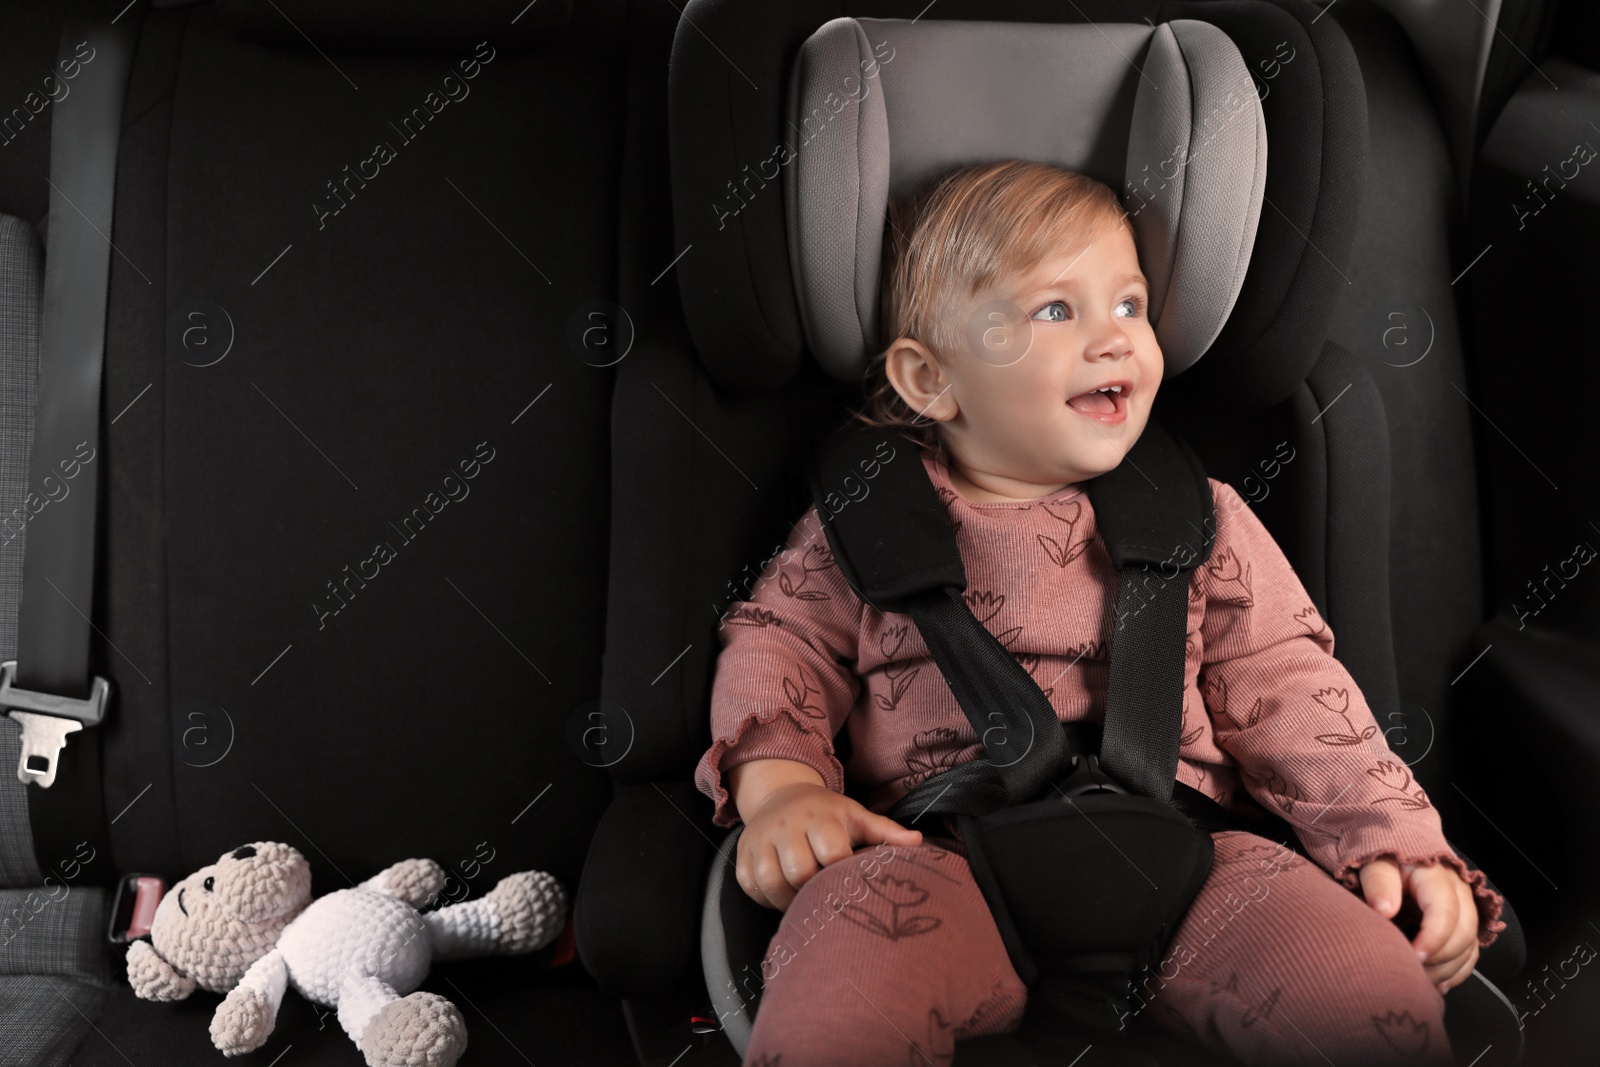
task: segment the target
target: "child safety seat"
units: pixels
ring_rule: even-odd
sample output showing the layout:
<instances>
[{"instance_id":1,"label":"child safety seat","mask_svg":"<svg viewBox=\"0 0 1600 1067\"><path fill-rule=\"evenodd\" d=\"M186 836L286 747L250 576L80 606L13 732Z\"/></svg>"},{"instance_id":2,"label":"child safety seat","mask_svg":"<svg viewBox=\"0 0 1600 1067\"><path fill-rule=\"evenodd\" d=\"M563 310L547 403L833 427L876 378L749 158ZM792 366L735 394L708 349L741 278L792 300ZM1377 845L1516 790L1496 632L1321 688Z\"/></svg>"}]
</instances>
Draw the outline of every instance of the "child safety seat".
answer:
<instances>
[{"instance_id":1,"label":"child safety seat","mask_svg":"<svg viewBox=\"0 0 1600 1067\"><path fill-rule=\"evenodd\" d=\"M1030 987L1029 1014L1047 1031L1099 1040L1121 1028L1131 977L1156 960L1211 869L1209 828L1238 824L1203 794L1176 784L1189 574L1209 557L1215 521L1209 485L1199 459L1152 421L1122 466L1090 482L1089 496L1122 580L1103 739L1083 723L1063 728L1040 687L964 604L964 568L946 514L909 442L886 431L848 427L823 440L810 473L813 493L836 563L859 595L881 611L910 613L988 753L920 784L887 814L909 826L927 816L956 815L974 869L1018 973ZM881 343L876 320L879 260L888 197L951 165L993 156L1043 159L1123 185L1127 175L1169 174L1182 190L1147 184L1144 203L1126 198L1152 288L1151 306L1169 377L1195 362L1223 327L1245 275L1262 205L1267 149L1262 111L1241 54L1222 29L1193 19L1128 30L1143 43L1144 61L1134 69L1116 52L1089 47L1095 26L837 19L824 24L803 45L791 72L790 109L794 128L830 112L837 87L860 97L799 151L784 176L791 259L809 347L825 365L858 376L866 353ZM1041 71L1047 85L1012 82L1018 102L965 96L987 70ZM1022 100L1102 101L1057 124L1003 119ZM907 457L880 465L865 496L850 489L895 439ZM856 259L854 275L837 270L840 254ZM952 116L947 107L957 99L974 110Z\"/></svg>"},{"instance_id":2,"label":"child safety seat","mask_svg":"<svg viewBox=\"0 0 1600 1067\"><path fill-rule=\"evenodd\" d=\"M1087 485L1101 537L1121 576L1104 725L1060 722L1037 684L959 597L966 577L946 515L909 441L854 423L821 440L810 468L811 490L837 565L861 598L880 610L911 614L987 754L924 781L885 814L908 826L931 816L954 816L1010 957L1030 990L1028 1023L1066 1057L1120 1030L1131 976L1157 958L1211 869L1211 831L1247 829L1304 852L1288 823L1245 800L1238 815L1177 781L1188 577L1210 554L1214 515L1206 472L1190 447L1153 417L1124 463ZM1182 18L1160 24L1049 24L836 18L813 31L790 66L786 124L799 144L775 159L781 174L747 168L712 207L719 229L742 221L746 243L759 239L763 218L741 218L780 181L789 260L804 347L837 379L857 382L878 337L878 286L886 202L934 173L988 158L1033 158L1087 173L1122 191L1150 282L1150 311L1170 379L1194 365L1224 330L1248 271L1266 186L1267 133L1258 90L1232 37L1211 22ZM741 824L712 863L701 934L708 983L726 1031L742 1054L760 990L733 979L766 951L762 932L730 916L757 908L730 876ZM865 494L848 491L887 442L907 452L907 461L881 465ZM1084 878L1092 869L1130 874L1126 880ZM685 284L686 308L711 290ZM723 306L716 331L742 310ZM1132 864L1115 861L1106 832Z\"/></svg>"},{"instance_id":3,"label":"child safety seat","mask_svg":"<svg viewBox=\"0 0 1600 1067\"><path fill-rule=\"evenodd\" d=\"M1090 499L1121 577L1103 740L1079 723L1064 729L1039 686L966 606L964 568L942 505L916 456L878 465L868 493L852 492L895 434L849 427L824 440L810 472L813 493L835 560L860 597L881 611L910 613L986 749L986 756L924 781L887 814L909 826L928 815L956 815L977 878L1019 974L1029 987L1031 1020L1060 1039L1104 1040L1122 1028L1134 975L1155 963L1212 868L1211 829L1238 824L1210 799L1183 785L1175 806L1189 574L1209 557L1215 521L1207 477L1197 457L1153 424L1117 469L1090 482ZM996 151L1094 171L1091 137L1076 144L1058 128L1021 123L1022 143L971 145L948 135L902 162L902 143L918 144L915 122L951 122L927 84L901 85L900 76L938 78L949 95L963 90L944 61L957 55L976 73L1006 66L1070 73L1072 98L1128 96L1126 163L1106 178L1163 169L1160 148L1180 153L1181 200L1151 186L1147 203L1127 203L1154 290L1151 303L1169 377L1196 361L1225 323L1246 272L1266 179L1266 134L1259 101L1239 51L1220 28L1192 19L1150 29L1143 65L1132 73L1114 52L1083 66L1060 58L1095 27L893 22L841 18L823 25L803 45L791 76L791 121L798 128L837 86L862 85L851 128L819 132L784 174L792 257L810 347L824 363L854 369L878 343L878 266L887 198L940 169ZM843 279L834 267L840 249L855 253L857 272ZM1037 101L1063 98L1060 93L1015 86ZM862 75L874 66L883 92L871 93ZM906 118L895 104L915 100Z\"/></svg>"},{"instance_id":4,"label":"child safety seat","mask_svg":"<svg viewBox=\"0 0 1600 1067\"><path fill-rule=\"evenodd\" d=\"M796 47L781 113L762 112L704 55L688 66L689 36L680 30L674 53L672 119L675 222L686 251L679 284L702 361L727 388L750 392L782 385L805 350L834 378L855 384L880 338L877 295L886 202L930 176L973 161L1023 157L1082 171L1122 191L1151 286L1150 312L1166 361L1164 397L1186 395L1184 373L1213 347L1239 362L1274 348L1276 374L1304 376L1321 357L1335 265L1348 256L1360 181L1325 164L1318 153L1359 159L1365 148L1364 103L1347 41L1298 3L1167 4L1167 23L1101 21L1109 4L1043 24L1029 4L983 5L981 15L1015 22L961 21L981 9L954 2L933 18L819 18L823 4L756 15L748 4L691 4L684 17L737 49L741 68ZM1103 541L1120 574L1119 611L1128 621L1113 636L1105 724L1062 726L1032 679L964 605L964 573L947 519L910 444L890 433L851 426L823 438L810 466L811 489L837 562L859 596L881 610L910 613L986 749L986 756L926 780L886 814L909 826L933 814L955 817L1013 962L1031 990L1028 1026L1064 1039L1047 1047L1065 1054L1117 1026L1114 997L1178 922L1210 867L1210 831L1242 828L1299 847L1288 824L1273 816L1236 816L1176 781L1188 574L1209 554L1212 504L1204 470L1194 450L1155 416L1123 464L1088 486ZM1040 866L1040 827L1087 812L1138 828L1117 840L1172 875L1167 895L1126 896L1117 920L1092 931L1063 922L1065 878ZM752 903L730 875L742 825L731 830L711 865L702 918L702 963L722 1028L742 1055L759 998L758 965L778 916ZM1281 218L1315 218L1309 228L1265 222L1268 92L1295 97L1275 103L1291 184L1269 202ZM843 509L828 499L885 440L912 453ZM1296 78L1256 85L1244 55L1281 64L1291 54L1304 63ZM1260 226L1274 271L1250 270ZM769 131L785 138L769 158L747 155ZM771 260L785 241L789 275L779 280ZM1010 748L989 747L997 716ZM1104 899L1076 912L1106 915ZM772 63L754 72L770 82Z\"/></svg>"}]
</instances>

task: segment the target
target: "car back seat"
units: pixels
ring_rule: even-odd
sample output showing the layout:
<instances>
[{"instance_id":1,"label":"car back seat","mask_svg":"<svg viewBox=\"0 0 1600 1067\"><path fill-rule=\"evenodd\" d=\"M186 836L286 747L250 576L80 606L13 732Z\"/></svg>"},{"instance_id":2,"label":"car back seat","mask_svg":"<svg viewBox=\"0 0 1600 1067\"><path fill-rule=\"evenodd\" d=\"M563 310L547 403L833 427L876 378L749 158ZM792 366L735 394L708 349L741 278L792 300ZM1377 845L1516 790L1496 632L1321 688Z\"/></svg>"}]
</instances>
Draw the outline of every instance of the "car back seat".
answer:
<instances>
[{"instance_id":1,"label":"car back seat","mask_svg":"<svg viewBox=\"0 0 1600 1067\"><path fill-rule=\"evenodd\" d=\"M145 14L126 96L117 176L102 424L104 480L94 665L115 687L105 724L70 739L50 791L16 781L16 722L0 716L0 889L11 913L51 875L71 892L21 922L0 947L0 1063L219 1063L206 1029L216 996L163 1005L135 1000L106 937L106 891L118 873L149 872L173 881L245 840L284 839L312 860L315 892L341 888L407 856L434 857L453 874L447 894L476 896L516 869L547 869L575 892L591 833L611 791L605 773L585 763L571 727L598 691L608 570L609 420L614 373L570 340L590 303L614 299L618 276L650 270L619 224L620 206L664 160L639 149L661 122L637 72L663 66L671 22L612 3L386 5L381 19L363 4L229 1L159 4ZM619 1010L570 956L570 937L534 956L437 966L426 987L457 1001L472 1035L472 1062L632 1062ZM0 155L0 253L8 322L37 297L49 190L50 108L6 128ZM55 63L61 5L32 4L0 11L0 121L23 105ZM360 1054L324 1013L289 995L262 1063L294 1046L294 1063L359 1064ZM396 550L388 563L356 573L381 540ZM382 141L393 158L366 165ZM109 20L124 3L96 5Z\"/></svg>"}]
</instances>

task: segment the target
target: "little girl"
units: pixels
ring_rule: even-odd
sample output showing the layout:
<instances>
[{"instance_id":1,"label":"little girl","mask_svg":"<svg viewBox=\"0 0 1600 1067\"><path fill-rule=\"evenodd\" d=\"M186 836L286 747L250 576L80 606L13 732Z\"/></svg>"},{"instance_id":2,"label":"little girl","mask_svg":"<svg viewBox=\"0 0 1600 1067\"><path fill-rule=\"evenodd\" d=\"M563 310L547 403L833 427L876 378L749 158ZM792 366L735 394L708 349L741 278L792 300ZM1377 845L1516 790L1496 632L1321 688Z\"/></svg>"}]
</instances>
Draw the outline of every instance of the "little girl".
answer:
<instances>
[{"instance_id":1,"label":"little girl","mask_svg":"<svg viewBox=\"0 0 1600 1067\"><path fill-rule=\"evenodd\" d=\"M1502 899L1450 849L1435 808L1390 747L1349 673L1332 655L1335 639L1273 538L1233 487L1210 478L1217 521L1213 553L1191 576L1179 779L1238 812L1240 789L1291 824L1314 864L1289 849L1242 830L1215 833L1215 865L1156 969L1139 982L1131 1012L1250 1063L1452 1063L1442 994L1464 981L1501 928ZM915 831L882 815L916 784L985 752L909 616L877 611L856 597L833 560L813 506L792 531L774 574L724 615L710 712L715 742L695 771L721 828L742 819L736 881L756 902L786 912L762 965L763 991L745 1065L950 1064L956 1039L1018 1028L1027 996L974 879L953 817ZM1116 467L1144 430L1164 372L1131 227L1113 189L1053 165L1005 161L958 169L893 205L882 296L886 346L867 371L868 423L900 428L892 462L922 462L947 509L969 580L964 596L977 617L1031 671L1062 721L1102 721L1119 576L1096 532L1085 482ZM1412 901L1423 918L1413 941L1392 920ZM848 732L850 797L832 739L843 726Z\"/></svg>"}]
</instances>

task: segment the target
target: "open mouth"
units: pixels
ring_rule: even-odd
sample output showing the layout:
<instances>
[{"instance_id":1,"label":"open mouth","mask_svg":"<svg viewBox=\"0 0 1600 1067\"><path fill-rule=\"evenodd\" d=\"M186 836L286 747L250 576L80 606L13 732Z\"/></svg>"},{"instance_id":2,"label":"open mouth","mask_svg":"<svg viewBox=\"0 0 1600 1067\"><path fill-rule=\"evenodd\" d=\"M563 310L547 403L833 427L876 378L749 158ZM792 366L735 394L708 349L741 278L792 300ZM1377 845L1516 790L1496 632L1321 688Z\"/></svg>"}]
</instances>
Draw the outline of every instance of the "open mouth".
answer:
<instances>
[{"instance_id":1,"label":"open mouth","mask_svg":"<svg viewBox=\"0 0 1600 1067\"><path fill-rule=\"evenodd\" d=\"M1102 422L1114 424L1125 420L1127 412L1127 398L1131 391L1131 384L1123 380L1106 384L1071 398L1067 402L1073 409L1086 416Z\"/></svg>"}]
</instances>

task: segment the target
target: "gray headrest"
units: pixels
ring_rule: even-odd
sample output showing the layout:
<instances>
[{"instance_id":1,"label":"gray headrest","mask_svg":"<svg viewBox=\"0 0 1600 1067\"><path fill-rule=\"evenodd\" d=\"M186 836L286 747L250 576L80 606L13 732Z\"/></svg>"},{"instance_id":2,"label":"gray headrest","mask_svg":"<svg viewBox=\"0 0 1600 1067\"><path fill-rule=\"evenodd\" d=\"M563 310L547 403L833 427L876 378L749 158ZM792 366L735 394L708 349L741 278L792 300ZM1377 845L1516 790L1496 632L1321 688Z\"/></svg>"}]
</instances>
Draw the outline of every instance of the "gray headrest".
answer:
<instances>
[{"instance_id":1,"label":"gray headrest","mask_svg":"<svg viewBox=\"0 0 1600 1067\"><path fill-rule=\"evenodd\" d=\"M784 176L791 267L807 343L828 374L858 382L878 343L878 287L887 198L907 193L926 177L964 164L1009 158L1051 163L1089 175L1119 190L1134 227L1143 271L1151 284L1150 314L1170 378L1198 361L1219 334L1240 292L1254 241L1265 186L1266 132L1256 88L1237 48L1223 31L1205 21L1175 20L1159 25L942 22L847 17L830 20L807 39L792 70L788 108L797 148Z\"/></svg>"}]
</instances>

